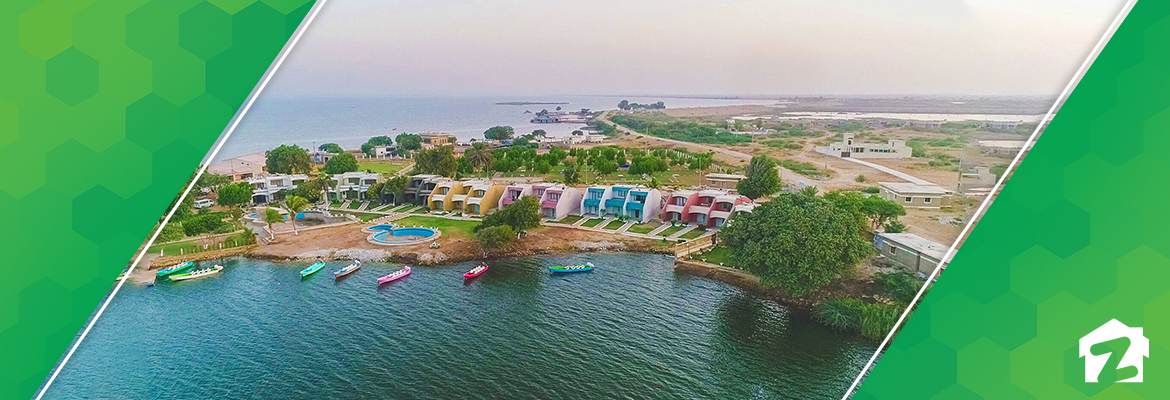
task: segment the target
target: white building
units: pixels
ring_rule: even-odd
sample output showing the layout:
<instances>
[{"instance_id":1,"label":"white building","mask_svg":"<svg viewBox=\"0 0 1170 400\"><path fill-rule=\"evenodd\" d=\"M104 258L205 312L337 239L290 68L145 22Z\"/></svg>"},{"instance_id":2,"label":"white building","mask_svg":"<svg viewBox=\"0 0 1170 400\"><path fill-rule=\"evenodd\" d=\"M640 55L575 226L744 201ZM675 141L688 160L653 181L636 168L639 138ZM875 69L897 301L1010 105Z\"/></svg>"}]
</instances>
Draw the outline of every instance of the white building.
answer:
<instances>
[{"instance_id":1,"label":"white building","mask_svg":"<svg viewBox=\"0 0 1170 400\"><path fill-rule=\"evenodd\" d=\"M908 158L912 156L912 149L906 145L904 140L890 140L885 143L858 143L855 139L855 134L851 133L843 133L843 142L837 142L831 143L827 146L817 146L816 151L822 154L845 158L882 158L893 159Z\"/></svg>"},{"instance_id":2,"label":"white building","mask_svg":"<svg viewBox=\"0 0 1170 400\"><path fill-rule=\"evenodd\" d=\"M257 152L214 162L208 166L207 172L213 174L231 177L234 182L246 181L256 177L264 175L266 171L266 156L264 152Z\"/></svg>"},{"instance_id":3,"label":"white building","mask_svg":"<svg viewBox=\"0 0 1170 400\"><path fill-rule=\"evenodd\" d=\"M372 186L379 182L381 175L377 173L355 172L345 172L347 173L332 176L333 184L329 192L330 198L335 201L354 200L366 200L366 191Z\"/></svg>"},{"instance_id":4,"label":"white building","mask_svg":"<svg viewBox=\"0 0 1170 400\"><path fill-rule=\"evenodd\" d=\"M266 176L250 178L247 182L253 189L252 202L256 204L263 204L275 201L283 200L284 196L281 192L287 190L294 190L308 179L307 175L299 174L290 175L282 174L275 174Z\"/></svg>"}]
</instances>

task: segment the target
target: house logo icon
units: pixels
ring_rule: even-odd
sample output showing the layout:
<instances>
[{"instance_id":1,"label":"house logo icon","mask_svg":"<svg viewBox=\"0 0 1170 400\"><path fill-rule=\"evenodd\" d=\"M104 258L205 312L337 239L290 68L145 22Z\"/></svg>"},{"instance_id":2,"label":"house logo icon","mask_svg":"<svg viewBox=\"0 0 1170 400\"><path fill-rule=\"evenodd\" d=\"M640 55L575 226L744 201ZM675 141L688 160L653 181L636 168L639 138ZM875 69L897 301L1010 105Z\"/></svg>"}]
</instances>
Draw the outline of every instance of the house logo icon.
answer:
<instances>
[{"instance_id":1,"label":"house logo icon","mask_svg":"<svg viewBox=\"0 0 1170 400\"><path fill-rule=\"evenodd\" d=\"M1079 340L1079 355L1085 359L1085 381L1089 383L1096 383L1100 374L1112 353L1106 353L1098 355L1091 354L1090 349L1093 345L1121 338L1129 338L1130 344L1120 359L1117 368L1120 369L1132 366L1138 370L1136 376L1117 382L1143 382L1143 364L1144 358L1149 358L1149 340L1143 336L1143 327L1129 327L1117 320L1113 319L1083 337Z\"/></svg>"}]
</instances>

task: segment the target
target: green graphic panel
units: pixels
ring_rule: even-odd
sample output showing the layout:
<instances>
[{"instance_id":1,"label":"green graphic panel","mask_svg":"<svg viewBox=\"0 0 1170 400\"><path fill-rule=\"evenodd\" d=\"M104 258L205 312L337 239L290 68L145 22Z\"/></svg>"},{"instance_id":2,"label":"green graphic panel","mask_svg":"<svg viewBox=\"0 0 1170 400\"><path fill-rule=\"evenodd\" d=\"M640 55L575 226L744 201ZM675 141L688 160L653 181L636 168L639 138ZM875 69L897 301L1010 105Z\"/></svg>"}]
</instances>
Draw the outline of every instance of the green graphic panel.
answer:
<instances>
[{"instance_id":1,"label":"green graphic panel","mask_svg":"<svg viewBox=\"0 0 1170 400\"><path fill-rule=\"evenodd\" d=\"M854 399L1005 399L1056 398L1061 399L1166 398L1170 390L1170 227L1170 207L1164 206L1170 195L1170 159L1165 152L1170 146L1170 2L1138 2L1003 191L863 385ZM1090 345L1091 355L1109 355L1095 383L1086 383L1086 359L1081 357L1079 340L1114 319L1131 328L1140 326L1149 342L1148 357L1141 357L1140 340L1127 336ZM1117 382L1137 375L1137 366L1126 366L1121 358L1128 351L1134 351L1143 366L1144 382Z\"/></svg>"},{"instance_id":2,"label":"green graphic panel","mask_svg":"<svg viewBox=\"0 0 1170 400\"><path fill-rule=\"evenodd\" d=\"M81 0L8 0L0 2L0 103L0 210L4 210L0 240L5 276L0 283L0 399L30 398L55 365L170 203L312 7L314 0Z\"/></svg>"}]
</instances>

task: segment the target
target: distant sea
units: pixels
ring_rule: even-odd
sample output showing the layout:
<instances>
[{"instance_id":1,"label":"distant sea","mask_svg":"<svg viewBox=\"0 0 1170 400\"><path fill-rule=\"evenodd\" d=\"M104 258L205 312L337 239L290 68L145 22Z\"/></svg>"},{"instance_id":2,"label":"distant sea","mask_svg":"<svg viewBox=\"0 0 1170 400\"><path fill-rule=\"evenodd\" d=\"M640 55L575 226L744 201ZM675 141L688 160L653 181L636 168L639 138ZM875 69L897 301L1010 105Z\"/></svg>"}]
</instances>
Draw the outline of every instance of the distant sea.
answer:
<instances>
[{"instance_id":1,"label":"distant sea","mask_svg":"<svg viewBox=\"0 0 1170 400\"><path fill-rule=\"evenodd\" d=\"M453 134L462 140L482 137L484 131L495 125L512 126L520 135L542 128L553 136L563 136L583 126L579 124L537 124L529 122L534 113L544 109L553 110L559 106L566 110L590 109L595 111L614 109L622 99L638 103L664 102L668 108L679 108L736 105L777 105L777 100L718 99L662 97L595 96L575 96L539 97L286 97L262 97L258 99L216 157L217 160L274 148L284 143L314 149L323 143L336 143L345 148L356 148L373 136L439 131ZM537 102L567 104L498 105L506 102Z\"/></svg>"}]
</instances>

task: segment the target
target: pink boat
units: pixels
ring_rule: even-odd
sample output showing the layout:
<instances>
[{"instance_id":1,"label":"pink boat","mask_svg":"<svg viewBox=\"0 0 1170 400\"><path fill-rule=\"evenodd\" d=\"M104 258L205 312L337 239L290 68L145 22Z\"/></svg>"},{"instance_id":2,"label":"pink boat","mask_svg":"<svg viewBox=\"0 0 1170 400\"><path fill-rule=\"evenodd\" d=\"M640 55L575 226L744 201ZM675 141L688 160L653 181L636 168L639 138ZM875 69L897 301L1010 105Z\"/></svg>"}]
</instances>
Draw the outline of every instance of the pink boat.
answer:
<instances>
[{"instance_id":1,"label":"pink boat","mask_svg":"<svg viewBox=\"0 0 1170 400\"><path fill-rule=\"evenodd\" d=\"M482 264L463 274L465 280L474 278L484 273L488 269L488 265L486 263L482 263Z\"/></svg>"},{"instance_id":2,"label":"pink boat","mask_svg":"<svg viewBox=\"0 0 1170 400\"><path fill-rule=\"evenodd\" d=\"M393 272L378 279L378 283L379 285L394 281L403 278L411 273L411 269L408 265L402 269L394 272Z\"/></svg>"}]
</instances>

